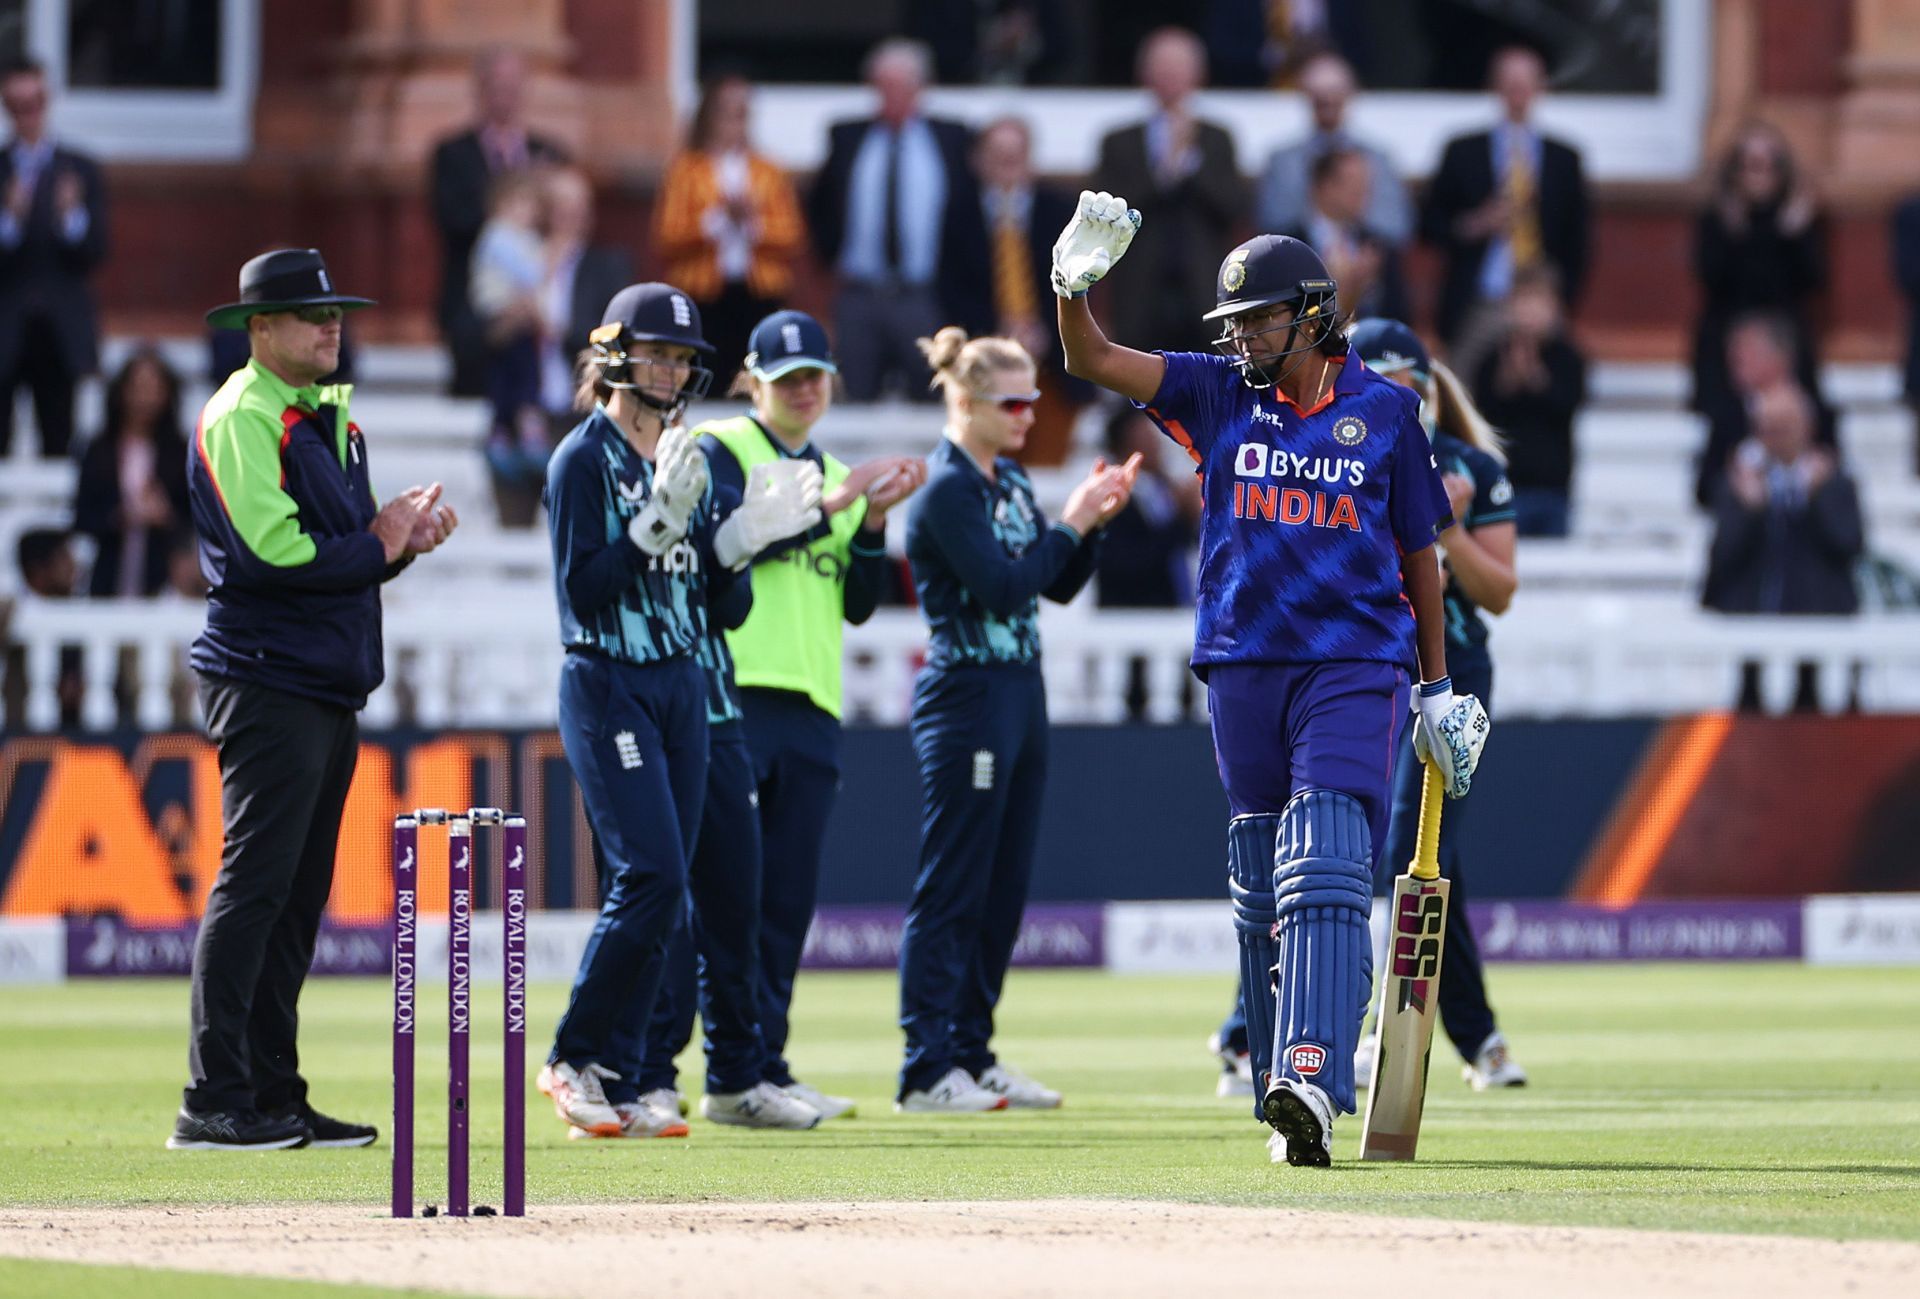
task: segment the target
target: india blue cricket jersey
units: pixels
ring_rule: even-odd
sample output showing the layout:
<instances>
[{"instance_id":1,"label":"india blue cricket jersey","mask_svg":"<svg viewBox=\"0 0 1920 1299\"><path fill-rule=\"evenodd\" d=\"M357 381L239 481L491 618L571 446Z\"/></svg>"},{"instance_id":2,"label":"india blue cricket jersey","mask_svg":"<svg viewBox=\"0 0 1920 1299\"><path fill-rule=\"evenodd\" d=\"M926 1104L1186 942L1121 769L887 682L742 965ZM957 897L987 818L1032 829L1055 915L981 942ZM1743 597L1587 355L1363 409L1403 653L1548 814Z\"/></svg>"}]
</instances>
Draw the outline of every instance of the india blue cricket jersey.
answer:
<instances>
[{"instance_id":1,"label":"india blue cricket jersey","mask_svg":"<svg viewBox=\"0 0 1920 1299\"><path fill-rule=\"evenodd\" d=\"M561 441L549 463L545 488L562 643L639 665L698 653L705 639L708 582L729 583L736 577L712 558L712 534L716 519L716 500L711 486L691 517L687 535L658 556L649 556L628 538L628 523L651 496L653 467L598 408Z\"/></svg>"},{"instance_id":2,"label":"india blue cricket jersey","mask_svg":"<svg viewBox=\"0 0 1920 1299\"><path fill-rule=\"evenodd\" d=\"M1166 375L1146 411L1197 462L1204 496L1193 665L1198 669L1225 663L1300 663L1351 660L1386 661L1417 671L1412 611L1403 590L1400 556L1427 548L1452 518L1413 392L1371 373L1350 350L1326 398L1304 413L1273 390L1252 390L1224 357L1194 353L1166 353Z\"/></svg>"}]
</instances>

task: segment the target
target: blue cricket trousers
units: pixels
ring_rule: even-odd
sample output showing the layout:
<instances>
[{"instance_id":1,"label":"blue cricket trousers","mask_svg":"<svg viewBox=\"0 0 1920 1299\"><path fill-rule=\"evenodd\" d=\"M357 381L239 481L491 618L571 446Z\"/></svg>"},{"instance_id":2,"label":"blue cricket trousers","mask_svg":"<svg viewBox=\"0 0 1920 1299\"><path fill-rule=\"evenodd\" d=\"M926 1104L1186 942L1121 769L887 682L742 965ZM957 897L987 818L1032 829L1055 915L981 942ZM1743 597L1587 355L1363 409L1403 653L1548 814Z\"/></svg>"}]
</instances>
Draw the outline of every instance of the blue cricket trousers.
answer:
<instances>
[{"instance_id":1,"label":"blue cricket trousers","mask_svg":"<svg viewBox=\"0 0 1920 1299\"><path fill-rule=\"evenodd\" d=\"M1467 913L1467 891L1458 834L1472 794L1466 798L1447 801L1441 821L1439 860L1442 875L1452 882L1438 998L1442 1025L1464 1060L1472 1061L1497 1025L1488 1001L1481 959ZM1422 781L1421 765L1413 754L1410 726L1402 741L1396 763L1391 823L1386 851L1377 869L1386 889L1412 858L1418 828ZM1492 669L1489 657L1471 655L1449 644L1449 664L1455 692L1477 695L1491 714Z\"/></svg>"},{"instance_id":2,"label":"blue cricket trousers","mask_svg":"<svg viewBox=\"0 0 1920 1299\"><path fill-rule=\"evenodd\" d=\"M841 724L800 692L761 688L742 688L741 703L758 800L761 855L759 966L759 1025L766 1053L765 1080L782 1087L796 1081L785 1057L794 985L817 897L825 832L840 783Z\"/></svg>"},{"instance_id":3,"label":"blue cricket trousers","mask_svg":"<svg viewBox=\"0 0 1920 1299\"><path fill-rule=\"evenodd\" d=\"M990 1046L994 1017L1029 892L1046 773L1048 732L1044 682L1037 665L993 665L923 669L916 682L910 731L921 775L923 801L920 863L903 935L901 955L901 1024L907 1040L898 1093L930 1088L956 1065L977 1077L996 1062Z\"/></svg>"},{"instance_id":4,"label":"blue cricket trousers","mask_svg":"<svg viewBox=\"0 0 1920 1299\"><path fill-rule=\"evenodd\" d=\"M657 990L666 944L684 906L688 856L698 829L707 780L708 748L705 681L699 664L688 656L637 666L578 649L569 652L560 677L558 729L606 867L605 898L587 945L549 1057L578 1067L597 1062L622 1075L604 1088L611 1102L635 1100L644 1036Z\"/></svg>"},{"instance_id":5,"label":"blue cricket trousers","mask_svg":"<svg viewBox=\"0 0 1920 1299\"><path fill-rule=\"evenodd\" d=\"M708 783L700 831L689 868L689 914L670 940L659 994L649 1028L638 1086L642 1093L662 1088L678 1089L674 1061L690 1042L696 1003L705 1028L706 1091L731 1094L748 1090L763 1079L766 1051L759 1024L759 950L761 847L752 761L740 722L713 725Z\"/></svg>"}]
</instances>

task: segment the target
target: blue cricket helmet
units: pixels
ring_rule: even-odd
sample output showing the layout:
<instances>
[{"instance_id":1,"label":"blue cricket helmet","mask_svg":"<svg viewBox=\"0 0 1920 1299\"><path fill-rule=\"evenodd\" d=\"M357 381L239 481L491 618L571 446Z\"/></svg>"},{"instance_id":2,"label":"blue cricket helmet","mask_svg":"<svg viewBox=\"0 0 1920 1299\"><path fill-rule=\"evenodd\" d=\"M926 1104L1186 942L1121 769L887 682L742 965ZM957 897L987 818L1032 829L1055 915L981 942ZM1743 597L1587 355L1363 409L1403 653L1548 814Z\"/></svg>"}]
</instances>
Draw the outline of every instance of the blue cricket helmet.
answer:
<instances>
[{"instance_id":1,"label":"blue cricket helmet","mask_svg":"<svg viewBox=\"0 0 1920 1299\"><path fill-rule=\"evenodd\" d=\"M696 359L678 389L671 396L662 396L632 372L641 366L653 369L657 363L629 355L632 344L651 340L691 348L699 358L716 352L704 337L699 308L690 296L673 286L659 281L628 285L613 296L603 313L602 322L588 336L604 372L606 387L630 391L645 405L661 412L669 422L679 417L688 403L705 395L713 382L713 370Z\"/></svg>"},{"instance_id":2,"label":"blue cricket helmet","mask_svg":"<svg viewBox=\"0 0 1920 1299\"><path fill-rule=\"evenodd\" d=\"M1375 372L1385 375L1410 369L1416 378L1423 383L1431 376L1432 364L1428 350L1416 333L1404 323L1388 318L1366 318L1355 325L1349 337L1350 344L1366 365Z\"/></svg>"}]
</instances>

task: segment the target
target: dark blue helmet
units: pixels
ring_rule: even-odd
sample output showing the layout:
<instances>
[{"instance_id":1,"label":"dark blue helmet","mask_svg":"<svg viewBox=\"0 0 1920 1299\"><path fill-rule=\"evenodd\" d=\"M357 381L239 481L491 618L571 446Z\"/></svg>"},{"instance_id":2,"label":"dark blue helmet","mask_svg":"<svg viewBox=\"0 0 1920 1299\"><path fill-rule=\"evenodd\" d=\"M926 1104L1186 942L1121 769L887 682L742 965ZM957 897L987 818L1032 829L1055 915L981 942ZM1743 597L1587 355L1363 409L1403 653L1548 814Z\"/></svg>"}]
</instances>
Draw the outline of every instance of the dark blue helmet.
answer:
<instances>
[{"instance_id":1,"label":"dark blue helmet","mask_svg":"<svg viewBox=\"0 0 1920 1299\"><path fill-rule=\"evenodd\" d=\"M1349 336L1350 345L1369 368L1383 375L1409 369L1422 384L1430 377L1432 366L1430 355L1425 345L1411 328L1396 320L1385 318L1367 318L1356 324Z\"/></svg>"},{"instance_id":2,"label":"dark blue helmet","mask_svg":"<svg viewBox=\"0 0 1920 1299\"><path fill-rule=\"evenodd\" d=\"M632 391L642 403L664 413L668 420L676 419L690 401L705 395L714 379L712 369L695 361L677 390L667 383L655 384L632 372L643 365L650 370L657 364L629 356L633 342L654 341L689 347L699 356L711 356L715 350L704 338L698 306L685 292L659 281L629 285L614 295L603 313L602 322L589 336L608 388Z\"/></svg>"},{"instance_id":3,"label":"dark blue helmet","mask_svg":"<svg viewBox=\"0 0 1920 1299\"><path fill-rule=\"evenodd\" d=\"M1267 364L1324 349L1336 337L1339 320L1336 284L1319 255L1306 243L1287 236L1262 234L1234 248L1221 263L1216 283L1216 307L1202 319L1222 322L1222 331L1213 346L1235 363L1248 385L1267 389L1299 364L1297 360L1278 375L1268 372ZM1293 306L1293 318L1288 324L1248 333L1238 326L1235 318L1284 305ZM1244 344L1277 328L1289 331L1283 347L1256 359Z\"/></svg>"},{"instance_id":4,"label":"dark blue helmet","mask_svg":"<svg viewBox=\"0 0 1920 1299\"><path fill-rule=\"evenodd\" d=\"M832 374L838 373L827 332L813 317L797 310L780 310L762 319L752 330L745 364L756 378L769 382L798 369L813 368Z\"/></svg>"}]
</instances>

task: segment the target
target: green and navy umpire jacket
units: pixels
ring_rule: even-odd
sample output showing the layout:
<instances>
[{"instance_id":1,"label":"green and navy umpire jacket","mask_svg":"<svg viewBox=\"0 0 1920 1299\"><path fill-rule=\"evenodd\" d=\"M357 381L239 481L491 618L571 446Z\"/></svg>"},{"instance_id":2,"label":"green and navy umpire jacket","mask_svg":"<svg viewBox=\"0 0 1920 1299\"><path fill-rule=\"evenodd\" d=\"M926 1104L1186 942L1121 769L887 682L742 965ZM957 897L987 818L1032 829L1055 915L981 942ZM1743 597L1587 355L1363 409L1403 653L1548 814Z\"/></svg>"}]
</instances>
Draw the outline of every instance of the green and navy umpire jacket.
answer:
<instances>
[{"instance_id":1,"label":"green and navy umpire jacket","mask_svg":"<svg viewBox=\"0 0 1920 1299\"><path fill-rule=\"evenodd\" d=\"M196 672L257 684L358 711L384 677L379 586L408 562L387 563L381 541L368 530L377 513L361 431L347 418L351 384L294 388L251 359L208 400L188 450L188 479L201 568L210 587L205 628L191 646L190 663Z\"/></svg>"}]
</instances>

